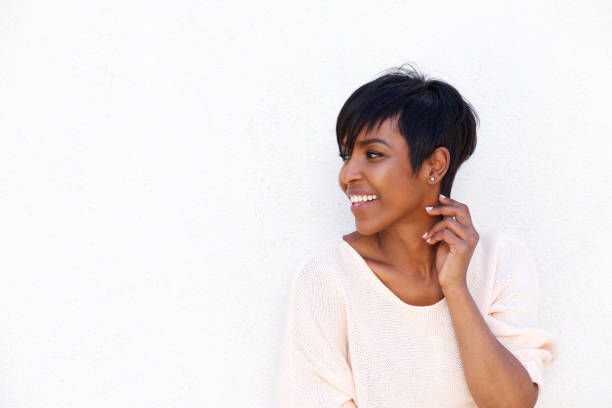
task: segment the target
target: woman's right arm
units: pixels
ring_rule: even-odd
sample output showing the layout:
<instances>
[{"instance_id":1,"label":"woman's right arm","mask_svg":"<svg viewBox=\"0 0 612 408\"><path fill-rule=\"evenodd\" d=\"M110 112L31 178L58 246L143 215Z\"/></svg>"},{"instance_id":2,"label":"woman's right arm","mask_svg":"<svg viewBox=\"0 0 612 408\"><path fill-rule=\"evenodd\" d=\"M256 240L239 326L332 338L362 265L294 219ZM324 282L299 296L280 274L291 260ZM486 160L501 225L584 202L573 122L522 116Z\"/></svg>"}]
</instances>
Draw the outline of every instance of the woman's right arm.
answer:
<instances>
[{"instance_id":1,"label":"woman's right arm","mask_svg":"<svg viewBox=\"0 0 612 408\"><path fill-rule=\"evenodd\" d=\"M278 408L356 408L354 379L347 358L347 340L345 306L343 298L330 271L326 271L324 265L306 260L298 265L292 277L289 292L288 310L280 363L278 387Z\"/></svg>"}]
</instances>

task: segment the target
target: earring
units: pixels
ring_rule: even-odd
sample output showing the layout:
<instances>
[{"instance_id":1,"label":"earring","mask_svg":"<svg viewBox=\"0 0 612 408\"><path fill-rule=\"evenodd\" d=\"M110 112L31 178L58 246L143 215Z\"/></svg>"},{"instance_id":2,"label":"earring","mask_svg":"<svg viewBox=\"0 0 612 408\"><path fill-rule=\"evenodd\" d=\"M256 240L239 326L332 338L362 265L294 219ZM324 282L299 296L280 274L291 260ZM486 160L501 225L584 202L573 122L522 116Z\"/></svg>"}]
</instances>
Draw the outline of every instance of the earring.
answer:
<instances>
[{"instance_id":1,"label":"earring","mask_svg":"<svg viewBox=\"0 0 612 408\"><path fill-rule=\"evenodd\" d=\"M433 182L435 181L435 178L432 176L428 179Z\"/></svg>"}]
</instances>

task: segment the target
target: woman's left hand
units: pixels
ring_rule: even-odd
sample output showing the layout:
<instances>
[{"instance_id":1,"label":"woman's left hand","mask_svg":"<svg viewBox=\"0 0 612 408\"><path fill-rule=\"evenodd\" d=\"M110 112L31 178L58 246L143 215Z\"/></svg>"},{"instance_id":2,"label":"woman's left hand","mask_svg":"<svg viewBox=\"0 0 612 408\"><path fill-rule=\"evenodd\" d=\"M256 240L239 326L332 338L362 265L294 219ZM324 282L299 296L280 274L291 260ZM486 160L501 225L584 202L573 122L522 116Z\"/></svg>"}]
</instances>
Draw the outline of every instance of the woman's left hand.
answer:
<instances>
[{"instance_id":1,"label":"woman's left hand","mask_svg":"<svg viewBox=\"0 0 612 408\"><path fill-rule=\"evenodd\" d=\"M436 251L436 266L438 273L438 281L443 291L449 288L457 286L466 286L466 275L469 263L479 240L479 235L473 226L468 207L464 204L444 196L440 194L440 205L436 205L430 210L425 209L431 216L443 215L443 219L432 227L423 238L431 245L441 242Z\"/></svg>"}]
</instances>

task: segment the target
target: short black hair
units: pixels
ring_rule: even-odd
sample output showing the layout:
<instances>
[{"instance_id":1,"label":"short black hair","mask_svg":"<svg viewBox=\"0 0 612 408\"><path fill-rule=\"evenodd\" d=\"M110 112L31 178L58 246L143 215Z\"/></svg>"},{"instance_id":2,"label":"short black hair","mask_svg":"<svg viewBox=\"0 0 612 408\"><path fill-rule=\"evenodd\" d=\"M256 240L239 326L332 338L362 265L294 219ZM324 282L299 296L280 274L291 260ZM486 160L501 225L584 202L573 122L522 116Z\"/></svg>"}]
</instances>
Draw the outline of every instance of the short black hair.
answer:
<instances>
[{"instance_id":1,"label":"short black hair","mask_svg":"<svg viewBox=\"0 0 612 408\"><path fill-rule=\"evenodd\" d=\"M438 146L445 146L450 152L449 167L441 182L440 193L450 197L453 182L459 166L472 155L476 146L476 129L479 119L473 107L454 87L441 80L427 77L409 63L386 71L385 74L363 85L351 94L341 109L337 119L336 129L337 141L341 156L352 154L353 147L360 132L366 126L366 133L370 132L378 122L378 128L386 118L397 117L398 130L407 142L409 147L411 166L415 174L421 169L424 162ZM346 137L346 144L342 143Z\"/></svg>"}]
</instances>

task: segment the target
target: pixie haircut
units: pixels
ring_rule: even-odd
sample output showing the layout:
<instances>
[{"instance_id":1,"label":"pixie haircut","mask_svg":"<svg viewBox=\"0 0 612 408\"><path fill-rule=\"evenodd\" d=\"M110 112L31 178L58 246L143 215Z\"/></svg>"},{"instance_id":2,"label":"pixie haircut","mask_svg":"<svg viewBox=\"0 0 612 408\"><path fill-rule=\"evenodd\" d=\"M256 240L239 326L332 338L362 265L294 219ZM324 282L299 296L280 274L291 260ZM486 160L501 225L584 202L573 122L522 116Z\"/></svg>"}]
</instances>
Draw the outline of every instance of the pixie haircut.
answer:
<instances>
[{"instance_id":1,"label":"pixie haircut","mask_svg":"<svg viewBox=\"0 0 612 408\"><path fill-rule=\"evenodd\" d=\"M430 157L436 148L442 146L446 147L451 155L448 169L441 181L440 192L449 198L456 173L461 164L473 154L476 146L476 129L479 119L473 107L460 94L454 87L440 80L427 78L413 67L409 65L409 69L403 66L387 70L385 74L361 86L350 96L341 109L337 119L336 129L337 141L341 157L352 154L356 139L365 126L368 134L378 124L377 130L385 119L397 117L397 128L409 146L409 160L415 175L420 171L425 160Z\"/></svg>"}]
</instances>

